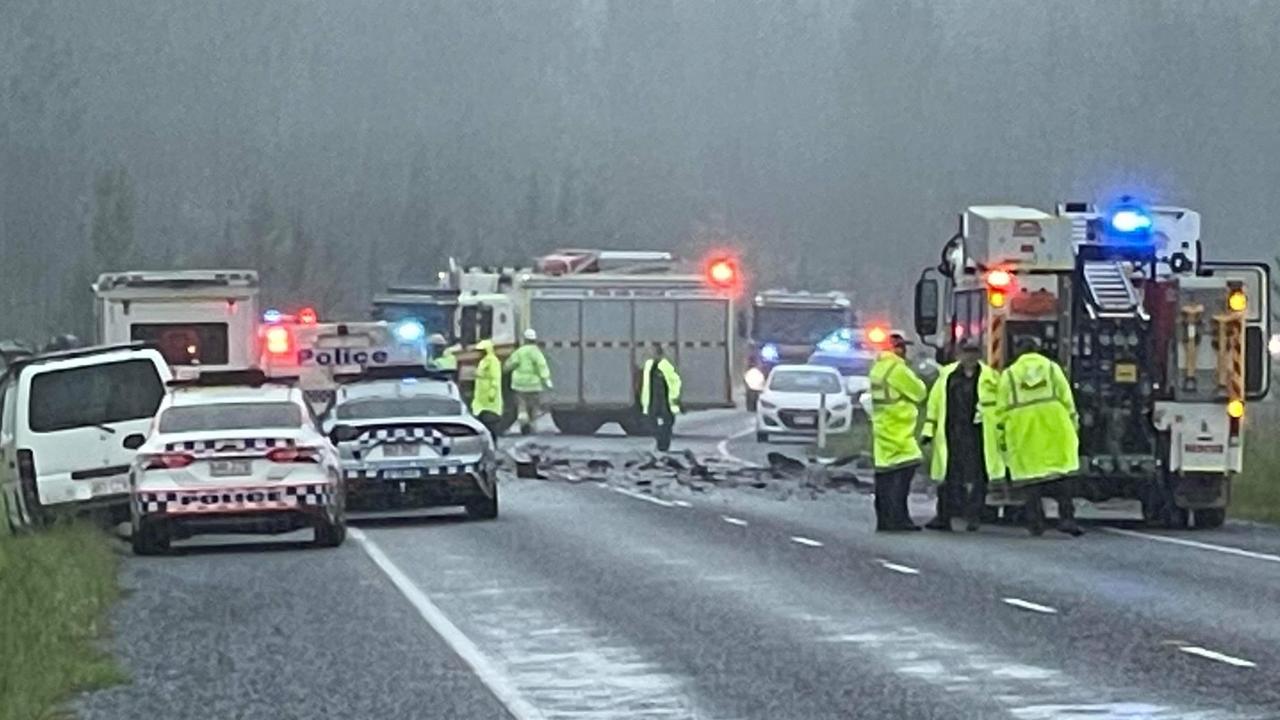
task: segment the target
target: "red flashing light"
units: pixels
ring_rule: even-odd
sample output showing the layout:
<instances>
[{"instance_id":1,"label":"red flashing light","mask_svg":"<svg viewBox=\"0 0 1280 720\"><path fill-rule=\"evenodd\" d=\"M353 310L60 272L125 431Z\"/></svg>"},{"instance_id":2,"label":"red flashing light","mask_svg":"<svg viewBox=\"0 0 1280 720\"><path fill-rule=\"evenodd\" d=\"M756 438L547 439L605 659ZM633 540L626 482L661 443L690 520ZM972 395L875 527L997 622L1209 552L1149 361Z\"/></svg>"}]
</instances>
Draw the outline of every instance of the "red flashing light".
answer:
<instances>
[{"instance_id":1,"label":"red flashing light","mask_svg":"<svg viewBox=\"0 0 1280 720\"><path fill-rule=\"evenodd\" d=\"M989 271L986 277L987 284L990 288L1005 289L1011 286L1013 282L1013 277L1008 271L1000 269Z\"/></svg>"},{"instance_id":2,"label":"red flashing light","mask_svg":"<svg viewBox=\"0 0 1280 720\"><path fill-rule=\"evenodd\" d=\"M319 463L319 456L318 452L311 448L285 447L270 450L267 454L267 458L271 461L277 463Z\"/></svg>"},{"instance_id":3,"label":"red flashing light","mask_svg":"<svg viewBox=\"0 0 1280 720\"><path fill-rule=\"evenodd\" d=\"M291 341L290 334L287 328L280 326L270 326L265 331L266 344L267 352L277 355L289 353L291 346Z\"/></svg>"},{"instance_id":4,"label":"red flashing light","mask_svg":"<svg viewBox=\"0 0 1280 720\"><path fill-rule=\"evenodd\" d=\"M300 310L299 310L296 317L299 323L304 324L316 324L318 321L318 315L315 309L311 307L306 307Z\"/></svg>"},{"instance_id":5,"label":"red flashing light","mask_svg":"<svg viewBox=\"0 0 1280 720\"><path fill-rule=\"evenodd\" d=\"M885 343L888 339L888 334L885 328L878 326L873 326L867 330L866 336L868 341L873 344L878 345Z\"/></svg>"},{"instance_id":6,"label":"red flashing light","mask_svg":"<svg viewBox=\"0 0 1280 720\"><path fill-rule=\"evenodd\" d=\"M736 261L726 257L720 257L711 260L706 267L705 274L707 282L715 288L723 290L735 290L739 285L739 273Z\"/></svg>"}]
</instances>

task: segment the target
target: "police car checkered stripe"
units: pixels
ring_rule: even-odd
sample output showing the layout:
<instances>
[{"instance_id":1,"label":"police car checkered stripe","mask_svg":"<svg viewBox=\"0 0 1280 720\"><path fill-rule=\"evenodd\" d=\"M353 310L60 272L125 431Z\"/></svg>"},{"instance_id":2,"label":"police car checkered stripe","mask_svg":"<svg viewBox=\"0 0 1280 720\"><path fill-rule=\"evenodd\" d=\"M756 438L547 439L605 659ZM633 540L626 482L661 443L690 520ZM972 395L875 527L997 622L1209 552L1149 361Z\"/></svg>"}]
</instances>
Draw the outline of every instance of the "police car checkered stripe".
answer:
<instances>
[{"instance_id":1,"label":"police car checkered stripe","mask_svg":"<svg viewBox=\"0 0 1280 720\"><path fill-rule=\"evenodd\" d=\"M329 484L233 488L206 488L159 492L137 492L133 500L140 514L168 513L211 513L271 509L289 509L299 507L327 506L333 503L333 491Z\"/></svg>"},{"instance_id":2,"label":"police car checkered stripe","mask_svg":"<svg viewBox=\"0 0 1280 720\"><path fill-rule=\"evenodd\" d=\"M294 447L296 444L294 440L273 438L250 438L246 439L233 439L190 441L166 443L165 448L167 452L182 451L233 451L264 450L281 447Z\"/></svg>"},{"instance_id":3,"label":"police car checkered stripe","mask_svg":"<svg viewBox=\"0 0 1280 720\"><path fill-rule=\"evenodd\" d=\"M419 426L407 427L384 427L371 429L359 437L354 443L361 453L379 445L388 444L421 443L429 445L438 450L441 455L448 455L452 448L452 439L434 428Z\"/></svg>"},{"instance_id":4,"label":"police car checkered stripe","mask_svg":"<svg viewBox=\"0 0 1280 720\"><path fill-rule=\"evenodd\" d=\"M408 468L394 468L394 470L402 470L413 469L420 470L423 477L452 476L471 474L479 472L480 463L459 463L457 464L431 465ZM379 470L345 470L344 475L345 479L364 480L371 480L378 479Z\"/></svg>"}]
</instances>

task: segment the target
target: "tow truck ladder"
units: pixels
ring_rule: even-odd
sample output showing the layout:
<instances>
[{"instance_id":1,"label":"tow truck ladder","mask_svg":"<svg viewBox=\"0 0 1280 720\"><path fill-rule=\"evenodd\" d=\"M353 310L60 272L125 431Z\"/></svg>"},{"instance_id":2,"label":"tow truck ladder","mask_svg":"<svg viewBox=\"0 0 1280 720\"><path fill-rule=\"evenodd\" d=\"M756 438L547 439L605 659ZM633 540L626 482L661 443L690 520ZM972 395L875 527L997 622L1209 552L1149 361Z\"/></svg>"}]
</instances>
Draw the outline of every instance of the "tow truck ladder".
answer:
<instances>
[{"instance_id":1,"label":"tow truck ladder","mask_svg":"<svg viewBox=\"0 0 1280 720\"><path fill-rule=\"evenodd\" d=\"M1122 262L1090 260L1083 263L1083 277L1089 293L1090 301L1087 306L1091 315L1096 318L1120 318L1142 316L1140 300Z\"/></svg>"}]
</instances>

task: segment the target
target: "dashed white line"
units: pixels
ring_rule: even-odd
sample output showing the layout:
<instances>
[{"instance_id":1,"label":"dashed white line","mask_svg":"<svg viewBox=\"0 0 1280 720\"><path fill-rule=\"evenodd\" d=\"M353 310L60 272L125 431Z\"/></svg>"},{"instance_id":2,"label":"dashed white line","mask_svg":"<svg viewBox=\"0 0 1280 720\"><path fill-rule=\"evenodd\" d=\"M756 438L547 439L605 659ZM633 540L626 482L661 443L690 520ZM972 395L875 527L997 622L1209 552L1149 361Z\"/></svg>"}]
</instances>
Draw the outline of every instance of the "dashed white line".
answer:
<instances>
[{"instance_id":1,"label":"dashed white line","mask_svg":"<svg viewBox=\"0 0 1280 720\"><path fill-rule=\"evenodd\" d=\"M693 506L690 502L682 500L672 500L671 503L675 506L683 508L690 508Z\"/></svg>"},{"instance_id":2,"label":"dashed white line","mask_svg":"<svg viewBox=\"0 0 1280 720\"><path fill-rule=\"evenodd\" d=\"M906 575L919 575L920 571L918 569L881 559L877 561L885 569L894 572Z\"/></svg>"},{"instance_id":3,"label":"dashed white line","mask_svg":"<svg viewBox=\"0 0 1280 720\"><path fill-rule=\"evenodd\" d=\"M348 534L359 544L366 554L410 603L427 623L473 671L480 680L516 720L542 720L545 716L541 712L521 696L514 682L485 656L480 650L413 582L376 544L357 528L348 528Z\"/></svg>"},{"instance_id":4,"label":"dashed white line","mask_svg":"<svg viewBox=\"0 0 1280 720\"><path fill-rule=\"evenodd\" d=\"M747 521L742 519L730 516L722 516L722 520L727 523L737 526L744 527L748 525Z\"/></svg>"},{"instance_id":5,"label":"dashed white line","mask_svg":"<svg viewBox=\"0 0 1280 720\"><path fill-rule=\"evenodd\" d=\"M1009 605L1023 609L1044 614L1057 614L1058 611L1052 607L1013 597L1002 598L1003 602Z\"/></svg>"},{"instance_id":6,"label":"dashed white line","mask_svg":"<svg viewBox=\"0 0 1280 720\"><path fill-rule=\"evenodd\" d=\"M620 487L614 486L611 489L616 492L636 499L648 502L664 507L674 507L676 503Z\"/></svg>"},{"instance_id":7,"label":"dashed white line","mask_svg":"<svg viewBox=\"0 0 1280 720\"><path fill-rule=\"evenodd\" d=\"M1180 651L1193 655L1227 664L1235 667L1244 668L1253 668L1257 667L1256 663L1248 660L1228 655L1201 647L1184 645L1179 647Z\"/></svg>"},{"instance_id":8,"label":"dashed white line","mask_svg":"<svg viewBox=\"0 0 1280 720\"><path fill-rule=\"evenodd\" d=\"M791 536L790 540L796 543L810 547L822 547L825 545L820 541L802 536Z\"/></svg>"},{"instance_id":9,"label":"dashed white line","mask_svg":"<svg viewBox=\"0 0 1280 720\"><path fill-rule=\"evenodd\" d=\"M1267 554L1238 548L1207 543L1119 528L1103 527L1103 531L1124 536L1177 545L1270 562L1280 563L1280 555Z\"/></svg>"}]
</instances>

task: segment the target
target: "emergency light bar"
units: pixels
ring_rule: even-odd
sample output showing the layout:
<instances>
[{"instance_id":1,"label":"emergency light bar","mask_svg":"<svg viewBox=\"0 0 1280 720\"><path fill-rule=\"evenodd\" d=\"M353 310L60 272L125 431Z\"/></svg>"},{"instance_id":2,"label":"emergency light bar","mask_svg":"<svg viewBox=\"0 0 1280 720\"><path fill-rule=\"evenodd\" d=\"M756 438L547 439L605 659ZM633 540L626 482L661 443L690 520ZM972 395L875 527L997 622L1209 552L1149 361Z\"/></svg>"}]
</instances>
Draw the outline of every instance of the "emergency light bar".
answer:
<instances>
[{"instance_id":1,"label":"emergency light bar","mask_svg":"<svg viewBox=\"0 0 1280 720\"><path fill-rule=\"evenodd\" d=\"M170 387L178 388L185 387L231 387L238 386L259 387L265 385L279 385L290 386L295 385L299 378L295 376L269 377L260 369L252 369L217 371L205 371L190 377L172 379L166 384Z\"/></svg>"},{"instance_id":2,"label":"emergency light bar","mask_svg":"<svg viewBox=\"0 0 1280 720\"><path fill-rule=\"evenodd\" d=\"M401 380L411 378L444 381L454 381L454 374L450 371L443 371L416 365L402 365L400 366L380 366L370 367L359 373L350 373L338 374L333 377L337 383L347 384L365 381L388 380Z\"/></svg>"}]
</instances>

